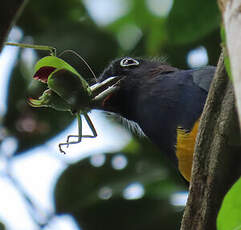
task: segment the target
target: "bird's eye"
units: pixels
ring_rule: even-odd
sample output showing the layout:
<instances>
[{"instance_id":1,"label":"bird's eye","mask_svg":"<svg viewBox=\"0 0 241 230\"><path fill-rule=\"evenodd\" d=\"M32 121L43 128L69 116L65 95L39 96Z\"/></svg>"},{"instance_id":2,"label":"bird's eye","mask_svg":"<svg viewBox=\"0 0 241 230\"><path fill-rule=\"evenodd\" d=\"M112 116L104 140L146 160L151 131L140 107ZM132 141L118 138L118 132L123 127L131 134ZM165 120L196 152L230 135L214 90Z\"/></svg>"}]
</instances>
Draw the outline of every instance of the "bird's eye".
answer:
<instances>
[{"instance_id":1,"label":"bird's eye","mask_svg":"<svg viewBox=\"0 0 241 230\"><path fill-rule=\"evenodd\" d=\"M136 60L132 58L123 58L120 62L120 66L125 67L131 66L135 66L139 65L139 62Z\"/></svg>"}]
</instances>

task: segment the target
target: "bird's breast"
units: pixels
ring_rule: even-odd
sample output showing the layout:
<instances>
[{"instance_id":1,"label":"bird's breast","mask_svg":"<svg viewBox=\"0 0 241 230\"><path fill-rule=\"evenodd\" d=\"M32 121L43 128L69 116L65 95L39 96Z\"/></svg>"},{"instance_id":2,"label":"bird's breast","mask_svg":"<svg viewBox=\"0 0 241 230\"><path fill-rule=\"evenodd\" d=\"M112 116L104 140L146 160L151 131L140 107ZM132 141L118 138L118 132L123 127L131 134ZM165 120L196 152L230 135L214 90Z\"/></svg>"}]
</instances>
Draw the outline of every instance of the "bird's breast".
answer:
<instances>
[{"instance_id":1,"label":"bird's breast","mask_svg":"<svg viewBox=\"0 0 241 230\"><path fill-rule=\"evenodd\" d=\"M184 178L188 181L190 181L193 158L194 149L199 125L199 119L194 125L191 131L192 132L187 132L183 129L179 127L178 126L177 133L177 134L176 155L178 159L178 168Z\"/></svg>"}]
</instances>

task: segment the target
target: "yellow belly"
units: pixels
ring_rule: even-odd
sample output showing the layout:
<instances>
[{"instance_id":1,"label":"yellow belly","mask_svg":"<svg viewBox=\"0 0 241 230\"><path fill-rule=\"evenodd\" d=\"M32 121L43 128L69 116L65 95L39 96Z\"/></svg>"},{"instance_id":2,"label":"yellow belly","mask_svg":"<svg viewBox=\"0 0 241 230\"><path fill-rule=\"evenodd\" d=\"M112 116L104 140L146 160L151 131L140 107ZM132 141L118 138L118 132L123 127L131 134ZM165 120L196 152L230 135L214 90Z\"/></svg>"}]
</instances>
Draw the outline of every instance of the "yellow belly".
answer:
<instances>
[{"instance_id":1,"label":"yellow belly","mask_svg":"<svg viewBox=\"0 0 241 230\"><path fill-rule=\"evenodd\" d=\"M179 170L184 178L188 181L190 181L191 175L192 164L193 160L193 156L196 138L199 124L199 119L194 125L192 130L190 131L192 132L186 132L184 129L180 128L177 129L177 138L176 151L176 155L178 159L178 166Z\"/></svg>"}]
</instances>

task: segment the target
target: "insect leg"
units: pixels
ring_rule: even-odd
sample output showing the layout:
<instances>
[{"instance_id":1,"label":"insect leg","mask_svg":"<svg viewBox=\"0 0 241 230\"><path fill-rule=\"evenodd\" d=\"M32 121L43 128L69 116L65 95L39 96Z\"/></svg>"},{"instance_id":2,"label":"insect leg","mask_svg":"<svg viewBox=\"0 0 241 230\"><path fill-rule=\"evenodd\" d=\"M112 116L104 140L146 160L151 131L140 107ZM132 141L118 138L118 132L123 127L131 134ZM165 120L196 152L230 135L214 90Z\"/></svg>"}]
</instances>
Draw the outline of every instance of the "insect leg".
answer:
<instances>
[{"instance_id":1,"label":"insect leg","mask_svg":"<svg viewBox=\"0 0 241 230\"><path fill-rule=\"evenodd\" d=\"M67 143L72 144L81 142L82 136L83 138L82 133L82 121L81 114L78 113L76 116L77 117L78 125L78 135L68 135L67 138ZM77 136L78 140L79 141L76 141L70 142L70 138L76 138ZM68 144L67 147L69 146Z\"/></svg>"},{"instance_id":2,"label":"insect leg","mask_svg":"<svg viewBox=\"0 0 241 230\"><path fill-rule=\"evenodd\" d=\"M97 137L97 133L95 128L90 118L87 113L85 113L83 114L88 125L92 132L92 135L85 135L82 137L87 137L92 138Z\"/></svg>"},{"instance_id":3,"label":"insect leg","mask_svg":"<svg viewBox=\"0 0 241 230\"><path fill-rule=\"evenodd\" d=\"M61 143L59 144L59 148L60 152L64 153L64 154L66 153L62 150L62 146L67 145L68 148L69 144L74 144L79 143L81 142L82 134L82 123L81 114L78 113L76 116L77 117L78 125L78 135L69 135L67 138L67 142L63 143ZM76 141L69 142L71 141L68 140L72 137L78 137L78 140Z\"/></svg>"},{"instance_id":4,"label":"insect leg","mask_svg":"<svg viewBox=\"0 0 241 230\"><path fill-rule=\"evenodd\" d=\"M62 150L62 146L67 145L67 147L71 144L75 144L80 143L82 138L93 138L97 136L97 133L91 120L87 114L88 113L85 113L83 114L87 123L91 130L92 134L90 135L82 135L82 124L81 115L79 114L77 115L78 125L79 132L78 135L69 135L67 138L67 142L65 143L60 143L59 146L60 152L61 152L65 154L66 153ZM78 138L78 140L76 141L70 141L70 138Z\"/></svg>"},{"instance_id":5,"label":"insect leg","mask_svg":"<svg viewBox=\"0 0 241 230\"><path fill-rule=\"evenodd\" d=\"M85 119L88 125L91 130L92 134L90 135L82 135L82 127L81 118L77 117L78 118L78 122L79 134L77 135L69 135L67 138L67 143L72 144L81 142L81 138L93 138L97 136L97 133L91 120L87 113L83 113ZM78 138L78 141L74 142L69 142L70 138Z\"/></svg>"},{"instance_id":6,"label":"insect leg","mask_svg":"<svg viewBox=\"0 0 241 230\"><path fill-rule=\"evenodd\" d=\"M50 46L40 45L28 44L22 43L18 43L6 42L5 45L16 46L23 48L31 48L37 50L45 50L50 52L50 55L55 56L56 56L56 48Z\"/></svg>"}]
</instances>

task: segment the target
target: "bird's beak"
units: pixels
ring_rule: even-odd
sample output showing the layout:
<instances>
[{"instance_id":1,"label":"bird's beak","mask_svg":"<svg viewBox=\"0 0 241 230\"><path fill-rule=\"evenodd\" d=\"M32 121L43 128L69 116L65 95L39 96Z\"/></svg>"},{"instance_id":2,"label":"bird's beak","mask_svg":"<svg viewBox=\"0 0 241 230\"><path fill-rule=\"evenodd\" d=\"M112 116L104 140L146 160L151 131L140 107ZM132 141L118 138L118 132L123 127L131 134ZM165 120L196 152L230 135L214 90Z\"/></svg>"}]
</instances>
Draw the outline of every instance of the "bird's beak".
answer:
<instances>
[{"instance_id":1,"label":"bird's beak","mask_svg":"<svg viewBox=\"0 0 241 230\"><path fill-rule=\"evenodd\" d=\"M119 89L119 84L122 78L118 76L114 76L108 78L102 82L94 84L95 85L90 86L90 88L92 92L93 100L92 98L93 106L95 107L99 107L105 99L107 97Z\"/></svg>"}]
</instances>

